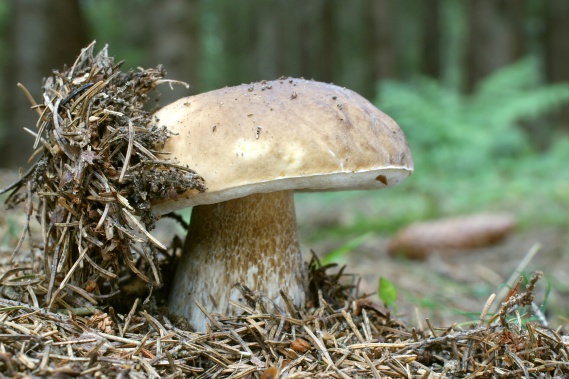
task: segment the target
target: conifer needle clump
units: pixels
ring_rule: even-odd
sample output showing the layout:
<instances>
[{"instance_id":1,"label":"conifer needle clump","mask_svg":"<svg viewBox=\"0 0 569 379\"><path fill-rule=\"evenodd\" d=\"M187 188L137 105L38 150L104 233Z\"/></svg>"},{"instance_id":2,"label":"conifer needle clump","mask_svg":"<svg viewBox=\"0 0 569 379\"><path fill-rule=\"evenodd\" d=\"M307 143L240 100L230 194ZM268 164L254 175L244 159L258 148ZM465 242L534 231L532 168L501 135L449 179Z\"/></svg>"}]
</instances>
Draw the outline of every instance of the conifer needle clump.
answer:
<instances>
[{"instance_id":1,"label":"conifer needle clump","mask_svg":"<svg viewBox=\"0 0 569 379\"><path fill-rule=\"evenodd\" d=\"M172 135L145 107L149 100L149 93L160 83L167 82L163 67L121 71L122 62L115 63L105 47L97 55L93 54L94 43L85 48L72 66L60 72L56 71L44 81L42 102L37 104L23 88L39 117L36 127L25 128L34 138L33 165L19 180L1 192L12 191L5 202L12 207L24 201L28 223L12 258L17 254L27 236L32 245L40 239L44 244L35 247L43 251L41 262L34 261L31 267L23 267L10 273L16 278L21 275L34 278L33 294L34 302L49 307L78 306L112 298L120 293L119 278L125 271L144 281L149 289L160 287L162 283L157 257L167 249L149 233L156 220L150 212L151 202L192 189L205 191L204 180L189 168L178 165L175 161L157 157L156 153ZM41 238L32 238L29 224L35 218L41 226Z\"/></svg>"}]
</instances>

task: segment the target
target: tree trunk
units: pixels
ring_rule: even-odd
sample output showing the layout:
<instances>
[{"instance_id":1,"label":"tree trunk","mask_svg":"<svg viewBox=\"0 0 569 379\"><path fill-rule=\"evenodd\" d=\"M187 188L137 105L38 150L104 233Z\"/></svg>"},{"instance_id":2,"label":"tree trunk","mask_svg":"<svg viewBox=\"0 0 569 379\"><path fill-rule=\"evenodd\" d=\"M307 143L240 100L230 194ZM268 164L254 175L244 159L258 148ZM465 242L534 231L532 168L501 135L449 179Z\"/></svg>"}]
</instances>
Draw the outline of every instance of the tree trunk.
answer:
<instances>
[{"instance_id":1,"label":"tree trunk","mask_svg":"<svg viewBox=\"0 0 569 379\"><path fill-rule=\"evenodd\" d=\"M521 22L523 14L523 0L469 0L467 9L469 29L468 44L468 50L466 54L467 78L467 91L472 91L478 81L497 69L520 58L523 54L522 43L522 29Z\"/></svg>"},{"instance_id":2,"label":"tree trunk","mask_svg":"<svg viewBox=\"0 0 569 379\"><path fill-rule=\"evenodd\" d=\"M334 3L335 25L336 35L331 36L336 47L335 59L333 63L329 63L335 65L335 83L349 88L369 99L375 95L375 85L372 74L372 52L369 48L372 40L369 34L371 19L367 16L370 12L372 1L368 0L363 1L339 1Z\"/></svg>"},{"instance_id":3,"label":"tree trunk","mask_svg":"<svg viewBox=\"0 0 569 379\"><path fill-rule=\"evenodd\" d=\"M261 37L256 29L258 21L255 16L258 15L257 1L247 2L231 1L219 2L217 7L218 13L218 22L220 26L220 33L222 48L221 63L220 82L224 85L230 86L253 81L257 79L255 73L257 66L253 60L257 58L254 52L254 47L257 39ZM271 54L270 50L265 53Z\"/></svg>"},{"instance_id":4,"label":"tree trunk","mask_svg":"<svg viewBox=\"0 0 569 379\"><path fill-rule=\"evenodd\" d=\"M569 36L569 24L567 21L569 18L569 3L565 0L546 0L545 25L545 29L543 37L543 44L545 48L545 60L546 78L548 82L552 83L565 82L569 82L569 46L568 42ZM565 132L569 132L569 106L565 105L553 118L554 124Z\"/></svg>"},{"instance_id":5,"label":"tree trunk","mask_svg":"<svg viewBox=\"0 0 569 379\"><path fill-rule=\"evenodd\" d=\"M397 77L395 48L394 37L394 24L393 19L394 15L392 9L391 0L376 0L371 3L371 8L369 14L372 20L370 24L371 28L371 37L372 65L374 81L385 79L393 79Z\"/></svg>"},{"instance_id":6,"label":"tree trunk","mask_svg":"<svg viewBox=\"0 0 569 379\"><path fill-rule=\"evenodd\" d=\"M422 57L421 62L422 70L421 68L422 74L434 78L440 78L441 74L440 27L441 17L440 19L439 0L425 0L423 3L423 16Z\"/></svg>"},{"instance_id":7,"label":"tree trunk","mask_svg":"<svg viewBox=\"0 0 569 379\"><path fill-rule=\"evenodd\" d=\"M151 36L150 42L153 65L163 64L167 72L167 78L187 82L191 87L190 92L184 86L174 85L172 91L169 86L164 85L159 88L161 95L161 104L166 104L187 95L200 92L200 85L198 71L198 65L200 54L198 38L198 19L199 5L196 0L152 0L151 7L151 16L149 20Z\"/></svg>"},{"instance_id":8,"label":"tree trunk","mask_svg":"<svg viewBox=\"0 0 569 379\"><path fill-rule=\"evenodd\" d=\"M301 42L300 49L300 73L296 76L305 76L308 78L326 82L334 82L335 78L335 56L337 52L335 40L337 33L334 23L334 4L328 0L311 0L309 3L300 1L297 10L301 3L305 5L305 11L300 13L301 21L299 25L299 38ZM294 50L289 53L293 54Z\"/></svg>"},{"instance_id":9,"label":"tree trunk","mask_svg":"<svg viewBox=\"0 0 569 379\"><path fill-rule=\"evenodd\" d=\"M50 74L53 69L61 70L64 64L70 66L88 41L85 26L77 0L72 1L68 0L11 0L10 5L11 16L9 29L10 33L8 63L6 85L12 95L7 97L8 106L7 113L8 124L1 148L3 152L2 165L13 168L26 165L26 161L32 152L32 137L23 131L24 126L34 131L38 117L35 111L30 110L30 104L16 86L19 81L27 88L38 103L43 103L42 94L42 79Z\"/></svg>"}]
</instances>

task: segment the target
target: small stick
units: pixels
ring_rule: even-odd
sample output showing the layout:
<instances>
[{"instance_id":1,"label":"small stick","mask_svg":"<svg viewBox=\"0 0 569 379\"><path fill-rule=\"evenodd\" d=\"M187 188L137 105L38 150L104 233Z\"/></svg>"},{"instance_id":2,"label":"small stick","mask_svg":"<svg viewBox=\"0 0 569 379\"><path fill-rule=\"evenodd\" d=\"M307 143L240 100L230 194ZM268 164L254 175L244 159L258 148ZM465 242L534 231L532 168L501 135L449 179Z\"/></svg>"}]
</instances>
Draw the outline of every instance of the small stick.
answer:
<instances>
[{"instance_id":1,"label":"small stick","mask_svg":"<svg viewBox=\"0 0 569 379\"><path fill-rule=\"evenodd\" d=\"M482 326L483 323L486 316L491 305L495 299L496 298L496 294L494 292L488 299L486 302L484 307L479 318L477 325L478 327Z\"/></svg>"},{"instance_id":2,"label":"small stick","mask_svg":"<svg viewBox=\"0 0 569 379\"><path fill-rule=\"evenodd\" d=\"M152 273L153 273L155 281L155 285L157 286L161 285L161 280L160 276L159 271L155 264L155 255L151 255L155 252L151 249L151 246L148 246L144 244L142 246L142 252L144 256L145 256L148 263L150 264Z\"/></svg>"},{"instance_id":3,"label":"small stick","mask_svg":"<svg viewBox=\"0 0 569 379\"><path fill-rule=\"evenodd\" d=\"M323 355L323 359L329 366L334 367L335 367L334 363L330 356L328 351L324 345L322 343L312 332L306 325L302 325L305 331L310 337Z\"/></svg>"},{"instance_id":4,"label":"small stick","mask_svg":"<svg viewBox=\"0 0 569 379\"><path fill-rule=\"evenodd\" d=\"M177 377L181 375L182 375L182 371L179 369L178 369L172 356L168 350L166 350L165 353L166 356L171 370L173 372L171 377Z\"/></svg>"},{"instance_id":5,"label":"small stick","mask_svg":"<svg viewBox=\"0 0 569 379\"><path fill-rule=\"evenodd\" d=\"M164 251L167 251L167 248L147 231L145 227L135 218L135 216L130 213L126 208L122 208L123 212L127 217L127 218L135 224L138 228L155 246Z\"/></svg>"},{"instance_id":6,"label":"small stick","mask_svg":"<svg viewBox=\"0 0 569 379\"><path fill-rule=\"evenodd\" d=\"M200 303L196 301L195 303L196 305L200 310L210 321L217 329L222 329L221 325L210 315Z\"/></svg>"},{"instance_id":7,"label":"small stick","mask_svg":"<svg viewBox=\"0 0 569 379\"><path fill-rule=\"evenodd\" d=\"M153 317L145 310L144 309L143 314L143 315L147 321L147 322L151 324L155 330L159 333L161 337L165 336L168 333L166 329L158 320Z\"/></svg>"},{"instance_id":8,"label":"small stick","mask_svg":"<svg viewBox=\"0 0 569 379\"><path fill-rule=\"evenodd\" d=\"M525 366L522 360L515 354L506 349L504 351L513 362L515 362L518 367L523 371L524 375L527 379L530 379L531 377L529 374L528 370Z\"/></svg>"},{"instance_id":9,"label":"small stick","mask_svg":"<svg viewBox=\"0 0 569 379\"><path fill-rule=\"evenodd\" d=\"M234 329L230 328L229 331L235 340L237 340L242 347L246 352L252 356L254 355L252 351L249 347L245 342Z\"/></svg>"},{"instance_id":10,"label":"small stick","mask_svg":"<svg viewBox=\"0 0 569 379\"><path fill-rule=\"evenodd\" d=\"M20 188L32 175L35 171L37 165L33 165L15 182L6 187L2 189L0 189L0 195L1 195L15 188ZM14 193L13 192L10 196L14 195ZM8 200L6 200L7 204Z\"/></svg>"},{"instance_id":11,"label":"small stick","mask_svg":"<svg viewBox=\"0 0 569 379\"><path fill-rule=\"evenodd\" d=\"M133 316L140 301L140 298L136 298L135 302L134 303L125 320L125 321L122 333L121 332L121 337L124 337L124 335L128 330L129 325Z\"/></svg>"},{"instance_id":12,"label":"small stick","mask_svg":"<svg viewBox=\"0 0 569 379\"><path fill-rule=\"evenodd\" d=\"M87 291L72 284L68 283L67 285L71 290L80 295L91 303L95 305L97 304L97 302ZM57 293L60 291L59 288L58 291L55 292ZM55 295L54 293L54 297L55 299Z\"/></svg>"},{"instance_id":13,"label":"small stick","mask_svg":"<svg viewBox=\"0 0 569 379\"><path fill-rule=\"evenodd\" d=\"M31 192L30 182L28 182L27 185L26 211L26 223L23 230L20 238L10 258L9 262L12 263L16 255L20 249L22 245L25 238L26 234L29 234L30 230L29 223L30 225L31 216L33 212L33 206ZM31 241L31 237L29 240Z\"/></svg>"},{"instance_id":14,"label":"small stick","mask_svg":"<svg viewBox=\"0 0 569 379\"><path fill-rule=\"evenodd\" d=\"M32 301L33 307L37 309L38 307L39 309L39 303L37 298L35 294L31 285L28 285L26 288L29 294Z\"/></svg>"},{"instance_id":15,"label":"small stick","mask_svg":"<svg viewBox=\"0 0 569 379\"><path fill-rule=\"evenodd\" d=\"M128 143L127 150L122 169L119 178L118 183L122 183L127 170L128 169L133 147L134 138L134 134L135 134L133 125L131 120L129 120L128 123Z\"/></svg>"},{"instance_id":16,"label":"small stick","mask_svg":"<svg viewBox=\"0 0 569 379\"><path fill-rule=\"evenodd\" d=\"M60 247L63 241L63 239L67 233L68 228L64 227L60 238L56 244L54 255L52 259L51 270L50 275L46 297L46 305L50 308L52 307L56 297L52 297L52 293L58 266L60 254ZM70 213L68 216L68 220L69 222ZM47 262L47 259L44 260Z\"/></svg>"},{"instance_id":17,"label":"small stick","mask_svg":"<svg viewBox=\"0 0 569 379\"><path fill-rule=\"evenodd\" d=\"M87 252L87 249L82 249L80 255L77 259L73 265L69 270L64 278L61 282L58 289L55 291L53 296L56 297L59 293L62 289L63 290L67 283L71 278L74 272L81 263L83 260Z\"/></svg>"},{"instance_id":18,"label":"small stick","mask_svg":"<svg viewBox=\"0 0 569 379\"><path fill-rule=\"evenodd\" d=\"M68 80L72 78L74 74L74 72L80 61L80 59L82 59L86 53L90 53L92 50L97 40L93 40L88 46L80 50L82 51L76 59L73 65L70 69L68 76Z\"/></svg>"},{"instance_id":19,"label":"small stick","mask_svg":"<svg viewBox=\"0 0 569 379\"><path fill-rule=\"evenodd\" d=\"M50 349L51 345L51 341L46 341L45 344L46 345L44 351L40 364L39 369L41 371L45 370L48 364L49 358Z\"/></svg>"},{"instance_id":20,"label":"small stick","mask_svg":"<svg viewBox=\"0 0 569 379\"><path fill-rule=\"evenodd\" d=\"M83 102L86 98L99 91L103 89L108 83L103 81L100 81L89 87L87 91L82 94L73 104L70 109L70 113L74 113L73 112L77 106ZM109 78L110 79L113 77Z\"/></svg>"},{"instance_id":21,"label":"small stick","mask_svg":"<svg viewBox=\"0 0 569 379\"><path fill-rule=\"evenodd\" d=\"M429 318L426 318L425 321L428 327L431 332L433 337L437 337L436 333L431 323Z\"/></svg>"},{"instance_id":22,"label":"small stick","mask_svg":"<svg viewBox=\"0 0 569 379\"><path fill-rule=\"evenodd\" d=\"M74 154L70 149L70 147L62 135L63 132L59 124L59 116L58 109L61 99L58 98L54 105L48 105L52 113L53 118L52 119L52 123L55 133L55 137L60 148L71 161L75 162L77 158L76 154ZM47 95L43 94L46 99L46 103L48 103Z\"/></svg>"},{"instance_id":23,"label":"small stick","mask_svg":"<svg viewBox=\"0 0 569 379\"><path fill-rule=\"evenodd\" d=\"M131 356L133 356L133 357L138 355L146 343L149 337L149 333L148 333L144 335L144 336L140 342L140 343L132 353Z\"/></svg>"},{"instance_id":24,"label":"small stick","mask_svg":"<svg viewBox=\"0 0 569 379\"><path fill-rule=\"evenodd\" d=\"M84 258L91 266L105 276L109 277L114 279L117 278L117 274L114 273L103 268L93 261L89 256L90 255L85 255Z\"/></svg>"},{"instance_id":25,"label":"small stick","mask_svg":"<svg viewBox=\"0 0 569 379\"><path fill-rule=\"evenodd\" d=\"M24 127L23 130L25 131L36 138L38 142L42 142L41 143L53 156L53 152L51 151L51 147L46 140L39 135L39 134L34 132L26 127ZM38 146L34 146L35 149Z\"/></svg>"},{"instance_id":26,"label":"small stick","mask_svg":"<svg viewBox=\"0 0 569 379\"><path fill-rule=\"evenodd\" d=\"M354 323L350 315L345 310L341 310L342 314L350 327L355 334L361 344L362 343L364 342L364 339L357 327Z\"/></svg>"},{"instance_id":27,"label":"small stick","mask_svg":"<svg viewBox=\"0 0 569 379\"><path fill-rule=\"evenodd\" d=\"M379 373L371 360L365 352L362 352L362 354L365 360L373 374L376 379L381 379L381 377Z\"/></svg>"}]
</instances>

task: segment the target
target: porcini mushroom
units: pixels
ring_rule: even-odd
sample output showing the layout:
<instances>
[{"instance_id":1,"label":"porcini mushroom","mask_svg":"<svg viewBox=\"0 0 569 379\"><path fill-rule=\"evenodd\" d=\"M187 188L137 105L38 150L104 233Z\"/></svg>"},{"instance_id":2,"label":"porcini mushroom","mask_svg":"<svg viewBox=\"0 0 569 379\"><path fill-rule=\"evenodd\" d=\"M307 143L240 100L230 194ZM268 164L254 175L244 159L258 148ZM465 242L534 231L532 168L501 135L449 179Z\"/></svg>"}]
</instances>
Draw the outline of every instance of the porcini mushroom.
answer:
<instances>
[{"instance_id":1,"label":"porcini mushroom","mask_svg":"<svg viewBox=\"0 0 569 379\"><path fill-rule=\"evenodd\" d=\"M239 293L232 287L239 283L267 296L279 306L284 305L278 291L283 290L296 306L301 306L304 296L303 263L298 242L293 196L293 191L320 191L385 188L397 184L413 172L413 163L404 134L393 120L355 92L336 86L309 80L289 78L221 89L178 100L155 113L160 125L164 125L177 134L169 139L164 149L182 164L187 165L204 177L208 190L202 193L189 191L177 197L154 205L153 211L158 215L193 205L191 222L169 300L169 306L172 311L185 317L195 329L204 331L207 319L195 304L196 301L209 312L231 314L229 299L237 299Z\"/></svg>"}]
</instances>

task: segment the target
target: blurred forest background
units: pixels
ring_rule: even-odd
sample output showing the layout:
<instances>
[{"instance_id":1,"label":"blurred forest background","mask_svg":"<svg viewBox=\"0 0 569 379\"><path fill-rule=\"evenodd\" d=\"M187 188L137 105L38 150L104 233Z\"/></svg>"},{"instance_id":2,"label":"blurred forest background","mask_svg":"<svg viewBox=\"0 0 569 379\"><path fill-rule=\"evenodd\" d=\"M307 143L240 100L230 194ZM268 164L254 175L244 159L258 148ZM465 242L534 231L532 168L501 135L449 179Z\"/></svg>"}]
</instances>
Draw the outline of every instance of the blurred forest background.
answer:
<instances>
[{"instance_id":1,"label":"blurred forest background","mask_svg":"<svg viewBox=\"0 0 569 379\"><path fill-rule=\"evenodd\" d=\"M284 76L303 77L338 84L359 92L396 120L407 135L415 163L415 173L398 187L385 191L303 194L296 197L300 234L305 253L312 248L321 255L328 252L328 258L345 262L363 278L363 291L374 291L378 275L387 275L412 303L439 313L442 309L480 310L487 298L521 263L534 240L542 241L543 248L527 270L543 269L548 279L545 297L554 313L567 314L569 274L563 262L569 258L569 12L569 0L0 0L0 166L13 172L26 165L33 140L22 128L34 129L37 116L15 84L23 83L38 102L42 102L42 77L73 63L81 48L96 39L96 51L108 44L110 54L130 68L164 65L170 78L188 82L192 88L161 86L160 105L184 96L226 86ZM502 210L517 218L517 232L502 245L459 257L460 263L434 258L420 265L386 258L385 237L416 220ZM17 235L16 221L7 215L8 234Z\"/></svg>"},{"instance_id":2,"label":"blurred forest background","mask_svg":"<svg viewBox=\"0 0 569 379\"><path fill-rule=\"evenodd\" d=\"M13 169L26 165L31 139L21 128L35 126L36 116L16 85L20 81L41 102L41 80L55 68L71 65L82 47L97 39L97 50L109 43L109 52L130 67L165 65L169 78L189 82L191 89L161 87L161 105L179 97L228 85L292 75L343 85L362 94L399 122L407 135L416 163L416 173L401 188L369 197L342 228L347 233L386 228L392 230L411 221L444 215L492 209L513 211L522 222L568 226L569 197L569 1L565 0L251 0L247 1L203 0L3 0L0 4L0 125L1 165Z\"/></svg>"}]
</instances>

